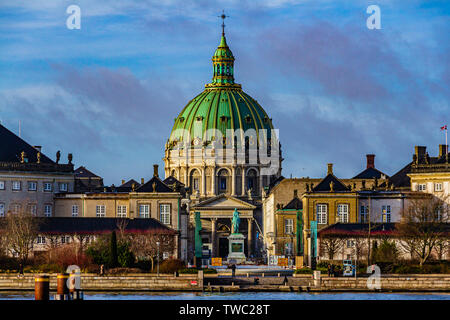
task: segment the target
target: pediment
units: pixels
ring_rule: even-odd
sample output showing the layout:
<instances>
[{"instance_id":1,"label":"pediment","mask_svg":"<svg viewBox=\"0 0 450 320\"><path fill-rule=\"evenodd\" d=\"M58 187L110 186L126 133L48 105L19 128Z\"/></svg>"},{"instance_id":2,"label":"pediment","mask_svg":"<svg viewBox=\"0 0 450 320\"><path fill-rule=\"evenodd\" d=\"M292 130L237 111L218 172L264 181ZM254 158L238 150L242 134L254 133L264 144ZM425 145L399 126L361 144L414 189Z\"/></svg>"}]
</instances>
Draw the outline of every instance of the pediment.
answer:
<instances>
[{"instance_id":1,"label":"pediment","mask_svg":"<svg viewBox=\"0 0 450 320\"><path fill-rule=\"evenodd\" d=\"M233 210L236 208L238 210L253 210L257 207L253 205L237 198L225 195L220 195L213 198L203 201L192 207L194 210L205 209L212 209Z\"/></svg>"}]
</instances>

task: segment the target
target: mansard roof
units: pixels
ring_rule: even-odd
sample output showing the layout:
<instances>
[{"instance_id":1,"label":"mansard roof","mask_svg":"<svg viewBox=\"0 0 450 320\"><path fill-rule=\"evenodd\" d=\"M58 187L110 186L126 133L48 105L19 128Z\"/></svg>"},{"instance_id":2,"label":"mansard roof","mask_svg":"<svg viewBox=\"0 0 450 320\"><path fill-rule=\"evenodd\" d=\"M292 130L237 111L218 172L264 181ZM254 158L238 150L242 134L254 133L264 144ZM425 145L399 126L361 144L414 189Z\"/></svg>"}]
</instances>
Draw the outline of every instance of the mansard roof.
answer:
<instances>
[{"instance_id":1,"label":"mansard roof","mask_svg":"<svg viewBox=\"0 0 450 320\"><path fill-rule=\"evenodd\" d=\"M375 179L373 178L381 179L383 175L387 178L389 177L388 175L375 168L367 168L354 177L352 178L355 179Z\"/></svg>"},{"instance_id":2,"label":"mansard roof","mask_svg":"<svg viewBox=\"0 0 450 320\"><path fill-rule=\"evenodd\" d=\"M139 192L156 192L160 193L175 192L174 190L167 185L157 176L153 176L148 182L141 185L134 191Z\"/></svg>"},{"instance_id":3,"label":"mansard roof","mask_svg":"<svg viewBox=\"0 0 450 320\"><path fill-rule=\"evenodd\" d=\"M81 166L75 170L74 173L75 174L75 178L87 178L98 179L102 179L101 177L93 173L85 167L83 166Z\"/></svg>"},{"instance_id":4,"label":"mansard roof","mask_svg":"<svg viewBox=\"0 0 450 320\"><path fill-rule=\"evenodd\" d=\"M313 188L313 192L331 192L330 184L332 181L334 185L333 188L333 192L335 192L350 191L348 187L346 186L337 178L331 173L329 173L318 185Z\"/></svg>"},{"instance_id":5,"label":"mansard roof","mask_svg":"<svg viewBox=\"0 0 450 320\"><path fill-rule=\"evenodd\" d=\"M396 187L405 188L410 188L411 184L410 179L407 174L411 172L411 170L412 162L411 162L401 169L391 177L390 177L389 181Z\"/></svg>"},{"instance_id":6,"label":"mansard roof","mask_svg":"<svg viewBox=\"0 0 450 320\"><path fill-rule=\"evenodd\" d=\"M119 230L119 226L123 224L125 233L144 233L167 234L176 234L176 231L166 226L157 220L152 218L138 218L134 219L124 218L113 218L81 217L51 217L49 218L40 218L39 233L44 234L101 234Z\"/></svg>"},{"instance_id":7,"label":"mansard roof","mask_svg":"<svg viewBox=\"0 0 450 320\"><path fill-rule=\"evenodd\" d=\"M28 159L28 163L37 163L37 156L38 150L9 130L0 124L0 162L21 162L21 154L24 150ZM41 153L40 163L45 164L55 164L52 160L43 154Z\"/></svg>"},{"instance_id":8,"label":"mansard roof","mask_svg":"<svg viewBox=\"0 0 450 320\"><path fill-rule=\"evenodd\" d=\"M301 200L298 197L294 197L289 203L282 208L282 210L300 210L303 208L303 204Z\"/></svg>"}]
</instances>

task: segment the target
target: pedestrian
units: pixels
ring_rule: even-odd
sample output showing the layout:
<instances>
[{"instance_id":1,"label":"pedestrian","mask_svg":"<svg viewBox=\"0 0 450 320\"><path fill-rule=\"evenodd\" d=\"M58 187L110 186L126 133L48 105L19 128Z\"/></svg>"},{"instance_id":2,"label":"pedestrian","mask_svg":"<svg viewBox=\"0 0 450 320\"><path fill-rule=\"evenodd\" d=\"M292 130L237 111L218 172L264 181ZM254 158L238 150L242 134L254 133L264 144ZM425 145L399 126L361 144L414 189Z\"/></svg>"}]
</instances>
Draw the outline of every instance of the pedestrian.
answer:
<instances>
[{"instance_id":1,"label":"pedestrian","mask_svg":"<svg viewBox=\"0 0 450 320\"><path fill-rule=\"evenodd\" d=\"M231 267L232 271L232 276L234 279L235 275L236 265L234 264L233 263Z\"/></svg>"},{"instance_id":2,"label":"pedestrian","mask_svg":"<svg viewBox=\"0 0 450 320\"><path fill-rule=\"evenodd\" d=\"M331 264L328 264L327 269L328 273L328 277L332 276L331 275Z\"/></svg>"},{"instance_id":3,"label":"pedestrian","mask_svg":"<svg viewBox=\"0 0 450 320\"><path fill-rule=\"evenodd\" d=\"M103 276L104 274L104 267L103 263L100 267L100 275Z\"/></svg>"},{"instance_id":4,"label":"pedestrian","mask_svg":"<svg viewBox=\"0 0 450 320\"><path fill-rule=\"evenodd\" d=\"M21 262L19 265L19 277L23 277L24 276L23 265Z\"/></svg>"},{"instance_id":5,"label":"pedestrian","mask_svg":"<svg viewBox=\"0 0 450 320\"><path fill-rule=\"evenodd\" d=\"M335 268L334 264L331 264L330 271L331 274L334 278L335 274Z\"/></svg>"},{"instance_id":6,"label":"pedestrian","mask_svg":"<svg viewBox=\"0 0 450 320\"><path fill-rule=\"evenodd\" d=\"M283 281L283 285L287 285L288 284L288 280L286 274Z\"/></svg>"}]
</instances>

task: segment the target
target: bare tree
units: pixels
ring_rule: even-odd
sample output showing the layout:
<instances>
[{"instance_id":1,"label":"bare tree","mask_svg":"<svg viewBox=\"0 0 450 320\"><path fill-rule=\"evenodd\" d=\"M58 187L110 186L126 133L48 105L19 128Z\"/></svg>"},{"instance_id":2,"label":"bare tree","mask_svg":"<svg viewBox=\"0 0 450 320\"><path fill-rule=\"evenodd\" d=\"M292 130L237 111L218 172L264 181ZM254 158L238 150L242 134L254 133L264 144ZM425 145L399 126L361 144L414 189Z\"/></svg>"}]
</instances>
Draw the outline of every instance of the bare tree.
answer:
<instances>
[{"instance_id":1,"label":"bare tree","mask_svg":"<svg viewBox=\"0 0 450 320\"><path fill-rule=\"evenodd\" d=\"M35 217L30 213L25 211L20 210L19 212L13 213L9 211L3 219L2 228L1 232L6 245L6 248L9 253L19 258L20 263L24 264L26 263L33 248L33 244L38 234L39 224L39 219Z\"/></svg>"},{"instance_id":2,"label":"bare tree","mask_svg":"<svg viewBox=\"0 0 450 320\"><path fill-rule=\"evenodd\" d=\"M329 235L331 236L322 236L320 237L319 248L321 255L325 255L327 256L329 260L333 260L334 257L338 252L340 250L344 247L345 240L343 238Z\"/></svg>"},{"instance_id":3,"label":"bare tree","mask_svg":"<svg viewBox=\"0 0 450 320\"><path fill-rule=\"evenodd\" d=\"M368 247L367 244L367 239L366 239L362 237L356 237L353 239L354 243L354 250L355 256L357 261L359 261L366 255Z\"/></svg>"},{"instance_id":4,"label":"bare tree","mask_svg":"<svg viewBox=\"0 0 450 320\"><path fill-rule=\"evenodd\" d=\"M159 258L160 260L165 252L173 253L175 248L175 241L174 236L170 234L160 233L143 233L141 234L137 234L129 235L129 240L131 247L131 251L138 257L142 257L150 259L152 268L153 271L154 267L154 261L158 256L158 250L159 252ZM158 247L158 241L159 243L159 250Z\"/></svg>"},{"instance_id":5,"label":"bare tree","mask_svg":"<svg viewBox=\"0 0 450 320\"><path fill-rule=\"evenodd\" d=\"M448 228L449 216L449 206L442 200L431 195L418 199L412 199L407 207L403 210L401 222L398 224L397 228L401 239L400 244L403 250L418 257L420 266L422 266L431 256L434 249L438 246L441 241L448 240L449 236Z\"/></svg>"}]
</instances>

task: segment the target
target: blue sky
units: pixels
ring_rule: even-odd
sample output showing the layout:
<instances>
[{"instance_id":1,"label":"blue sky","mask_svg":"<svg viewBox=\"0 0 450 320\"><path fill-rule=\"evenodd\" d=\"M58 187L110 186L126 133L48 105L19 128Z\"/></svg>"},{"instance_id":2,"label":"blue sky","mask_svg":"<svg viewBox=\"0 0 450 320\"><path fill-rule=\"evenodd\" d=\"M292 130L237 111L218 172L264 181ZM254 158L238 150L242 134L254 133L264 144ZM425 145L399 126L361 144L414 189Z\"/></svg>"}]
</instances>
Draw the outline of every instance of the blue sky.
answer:
<instances>
[{"instance_id":1,"label":"blue sky","mask_svg":"<svg viewBox=\"0 0 450 320\"><path fill-rule=\"evenodd\" d=\"M446 1L354 1L308 0L214 1L152 1L86 1L10 1L0 0L0 121L17 134L19 119L22 125L22 137L32 144L43 146L43 152L54 159L58 149L66 160L67 153L73 153L75 166L83 165L104 178L107 184L119 184L121 179L151 177L154 163L162 164L165 143L170 133L174 119L189 100L199 93L212 77L211 57L219 42L222 8L230 16L226 21L227 41L236 58L235 80L263 106L280 132L283 154L283 175L322 177L326 172L326 163L333 162L337 177L352 177L365 168L365 154L374 152L376 167L391 176L411 160L415 145L426 145L431 156L435 156L444 138L439 126L449 124L450 72L450 3ZM381 31L366 28L367 6L377 4L381 10ZM66 7L76 3L81 9L81 30L68 30Z\"/></svg>"}]
</instances>

